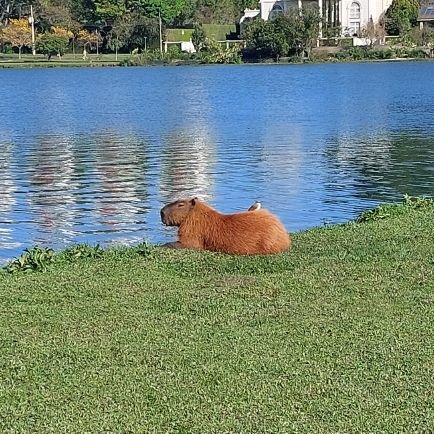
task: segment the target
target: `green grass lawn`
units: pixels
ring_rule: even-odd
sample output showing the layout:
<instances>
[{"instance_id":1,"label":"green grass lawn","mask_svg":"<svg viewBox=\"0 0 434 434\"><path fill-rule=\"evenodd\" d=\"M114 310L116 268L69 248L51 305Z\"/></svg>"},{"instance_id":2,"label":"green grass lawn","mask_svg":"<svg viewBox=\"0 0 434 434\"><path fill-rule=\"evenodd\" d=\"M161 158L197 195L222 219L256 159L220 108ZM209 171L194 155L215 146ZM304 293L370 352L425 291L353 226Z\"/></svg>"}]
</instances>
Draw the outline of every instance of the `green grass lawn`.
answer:
<instances>
[{"instance_id":1,"label":"green grass lawn","mask_svg":"<svg viewBox=\"0 0 434 434\"><path fill-rule=\"evenodd\" d=\"M204 24L203 25L203 29L207 37L214 39L218 41L225 41L227 34L231 33L236 31L236 25ZM188 41L192 38L193 29L166 29L166 36L167 40L171 42Z\"/></svg>"},{"instance_id":2,"label":"green grass lawn","mask_svg":"<svg viewBox=\"0 0 434 434\"><path fill-rule=\"evenodd\" d=\"M45 272L0 274L0 432L131 433L363 433L433 432L434 423L434 209L432 205L419 208L405 206L385 208L368 216L376 221L320 228L294 235L293 250L281 255L262 257L235 257L203 252L171 251L154 248L110 250L95 259L59 260Z\"/></svg>"},{"instance_id":3,"label":"green grass lawn","mask_svg":"<svg viewBox=\"0 0 434 434\"><path fill-rule=\"evenodd\" d=\"M30 54L23 54L20 60L17 54L0 54L0 68L23 67L57 67L61 66L65 67L88 66L116 66L124 59L128 58L130 54L119 54L117 62L114 53L102 54L89 54L87 59L83 60L81 52L75 55L71 54L66 54L60 58L53 56L49 61L45 55L38 54L34 56Z\"/></svg>"}]
</instances>

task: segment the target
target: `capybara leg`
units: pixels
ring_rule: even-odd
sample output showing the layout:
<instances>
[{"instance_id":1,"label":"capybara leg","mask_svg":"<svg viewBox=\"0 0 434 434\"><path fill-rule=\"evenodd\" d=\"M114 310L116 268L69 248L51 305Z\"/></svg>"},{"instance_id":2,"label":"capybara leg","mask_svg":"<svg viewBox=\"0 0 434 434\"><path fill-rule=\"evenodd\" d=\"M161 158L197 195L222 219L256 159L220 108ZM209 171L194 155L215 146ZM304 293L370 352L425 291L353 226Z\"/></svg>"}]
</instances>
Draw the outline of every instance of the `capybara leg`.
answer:
<instances>
[{"instance_id":1,"label":"capybara leg","mask_svg":"<svg viewBox=\"0 0 434 434\"><path fill-rule=\"evenodd\" d=\"M169 242L162 245L160 246L164 248L176 249L180 249L184 248L181 243L177 241L178 242Z\"/></svg>"}]
</instances>

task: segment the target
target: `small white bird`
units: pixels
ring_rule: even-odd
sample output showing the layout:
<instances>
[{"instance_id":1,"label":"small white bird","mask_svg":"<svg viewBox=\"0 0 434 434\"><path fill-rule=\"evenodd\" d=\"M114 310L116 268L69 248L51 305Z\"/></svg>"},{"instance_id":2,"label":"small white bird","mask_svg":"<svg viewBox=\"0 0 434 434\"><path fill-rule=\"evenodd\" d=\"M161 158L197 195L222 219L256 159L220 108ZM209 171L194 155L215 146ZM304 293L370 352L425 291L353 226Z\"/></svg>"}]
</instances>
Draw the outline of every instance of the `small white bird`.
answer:
<instances>
[{"instance_id":1,"label":"small white bird","mask_svg":"<svg viewBox=\"0 0 434 434\"><path fill-rule=\"evenodd\" d=\"M255 201L249 208L248 211L255 211L260 209L261 207L261 203L259 201Z\"/></svg>"}]
</instances>

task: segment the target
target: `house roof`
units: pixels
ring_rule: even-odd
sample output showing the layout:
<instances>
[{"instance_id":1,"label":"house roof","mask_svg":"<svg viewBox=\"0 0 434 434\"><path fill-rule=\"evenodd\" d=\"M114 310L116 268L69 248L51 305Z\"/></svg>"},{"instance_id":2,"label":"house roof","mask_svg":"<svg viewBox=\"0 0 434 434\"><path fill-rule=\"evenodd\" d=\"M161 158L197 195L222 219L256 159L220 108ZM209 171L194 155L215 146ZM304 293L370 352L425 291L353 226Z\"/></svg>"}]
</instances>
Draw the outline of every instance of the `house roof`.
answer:
<instances>
[{"instance_id":1,"label":"house roof","mask_svg":"<svg viewBox=\"0 0 434 434\"><path fill-rule=\"evenodd\" d=\"M422 4L420 8L418 17L417 21L434 21L434 2L427 2L429 3Z\"/></svg>"}]
</instances>

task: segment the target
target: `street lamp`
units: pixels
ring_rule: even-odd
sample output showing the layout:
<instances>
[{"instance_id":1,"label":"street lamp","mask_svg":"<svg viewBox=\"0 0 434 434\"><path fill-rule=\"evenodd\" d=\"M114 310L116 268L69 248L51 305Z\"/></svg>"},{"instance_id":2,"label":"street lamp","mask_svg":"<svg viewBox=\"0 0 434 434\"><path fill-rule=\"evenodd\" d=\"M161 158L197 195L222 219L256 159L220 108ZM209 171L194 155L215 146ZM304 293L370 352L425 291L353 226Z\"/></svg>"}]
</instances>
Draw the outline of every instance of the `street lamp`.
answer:
<instances>
[{"instance_id":1,"label":"street lamp","mask_svg":"<svg viewBox=\"0 0 434 434\"><path fill-rule=\"evenodd\" d=\"M31 4L30 6L30 16L28 19L30 26L31 24L32 38L32 55L34 56L36 55L35 44L35 36L34 21L33 8Z\"/></svg>"},{"instance_id":2,"label":"street lamp","mask_svg":"<svg viewBox=\"0 0 434 434\"><path fill-rule=\"evenodd\" d=\"M160 51L161 55L163 51L162 48L162 27L161 12L159 8L159 33L160 47Z\"/></svg>"}]
</instances>

